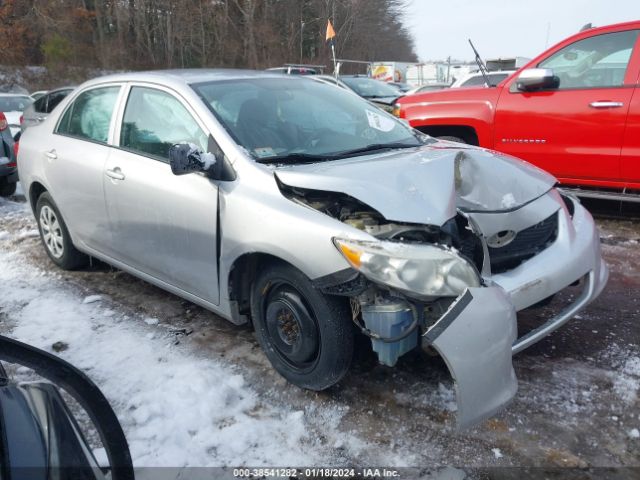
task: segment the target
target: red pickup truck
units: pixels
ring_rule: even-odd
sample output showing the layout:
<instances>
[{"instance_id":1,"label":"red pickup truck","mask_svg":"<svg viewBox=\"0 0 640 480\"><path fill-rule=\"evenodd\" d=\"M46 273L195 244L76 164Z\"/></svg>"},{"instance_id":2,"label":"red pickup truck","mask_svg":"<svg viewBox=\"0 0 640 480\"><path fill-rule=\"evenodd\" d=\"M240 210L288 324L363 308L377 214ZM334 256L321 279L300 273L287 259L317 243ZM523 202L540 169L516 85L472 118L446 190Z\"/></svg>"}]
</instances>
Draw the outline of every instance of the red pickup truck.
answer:
<instances>
[{"instance_id":1,"label":"red pickup truck","mask_svg":"<svg viewBox=\"0 0 640 480\"><path fill-rule=\"evenodd\" d=\"M565 185L591 189L586 196L605 196L640 201L640 20L582 31L549 49L495 87L466 89L450 89L407 96L398 100L394 113L427 134L493 149L524 159L552 173Z\"/></svg>"}]
</instances>

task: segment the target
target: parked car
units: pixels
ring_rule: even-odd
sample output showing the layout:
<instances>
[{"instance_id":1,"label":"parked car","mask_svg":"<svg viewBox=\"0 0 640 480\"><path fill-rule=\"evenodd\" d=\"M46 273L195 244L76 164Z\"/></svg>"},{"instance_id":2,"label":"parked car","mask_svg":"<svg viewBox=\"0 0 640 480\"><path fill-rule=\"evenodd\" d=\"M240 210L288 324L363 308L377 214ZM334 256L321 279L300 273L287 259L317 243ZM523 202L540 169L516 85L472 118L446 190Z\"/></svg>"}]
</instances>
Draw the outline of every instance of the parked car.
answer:
<instances>
[{"instance_id":1,"label":"parked car","mask_svg":"<svg viewBox=\"0 0 640 480\"><path fill-rule=\"evenodd\" d=\"M329 75L314 75L311 79L317 82L333 85L348 91L356 95L360 96L357 92L341 80L341 76L337 78ZM393 102L391 102L386 98L380 98L372 97L367 99L371 105L373 105L385 111L390 112L393 110Z\"/></svg>"},{"instance_id":2,"label":"parked car","mask_svg":"<svg viewBox=\"0 0 640 480\"><path fill-rule=\"evenodd\" d=\"M71 86L67 86L52 90L47 92L26 108L23 112L21 126L22 131L29 127L37 124L43 121L47 116L68 94L72 92L75 87Z\"/></svg>"},{"instance_id":3,"label":"parked car","mask_svg":"<svg viewBox=\"0 0 640 480\"><path fill-rule=\"evenodd\" d=\"M70 478L89 480L134 480L134 473L130 452L125 436L116 416L105 397L91 380L79 370L68 363L48 353L17 341L0 336L0 360L31 370L36 375L43 378L39 381L18 382L11 378L0 362L0 447L2 480L31 479ZM91 423L84 429L100 438L107 457L108 465L99 465L85 434L69 404L62 394L60 388L75 399L88 415Z\"/></svg>"},{"instance_id":4,"label":"parked car","mask_svg":"<svg viewBox=\"0 0 640 480\"><path fill-rule=\"evenodd\" d=\"M436 83L432 84L428 84L419 86L412 89L406 92L406 95L412 95L418 93L422 93L440 90L445 89L450 87L450 85L446 83Z\"/></svg>"},{"instance_id":5,"label":"parked car","mask_svg":"<svg viewBox=\"0 0 640 480\"><path fill-rule=\"evenodd\" d=\"M16 186L18 179L16 156L13 137L12 137L6 117L4 113L0 112L0 196L6 197L14 194L16 190Z\"/></svg>"},{"instance_id":6,"label":"parked car","mask_svg":"<svg viewBox=\"0 0 640 480\"><path fill-rule=\"evenodd\" d=\"M400 82L388 82L388 84L396 88L405 95L410 89L411 91L413 88L412 86L406 83Z\"/></svg>"},{"instance_id":7,"label":"parked car","mask_svg":"<svg viewBox=\"0 0 640 480\"><path fill-rule=\"evenodd\" d=\"M505 70L501 71L486 72L486 78L482 73L476 72L472 73L457 80L449 87L451 88L460 88L483 87L494 87L496 86L515 72L515 70ZM489 81L489 85L487 85L487 80Z\"/></svg>"},{"instance_id":8,"label":"parked car","mask_svg":"<svg viewBox=\"0 0 640 480\"><path fill-rule=\"evenodd\" d=\"M47 90L39 90L41 91L36 91L30 94L30 96L34 101L37 100L48 92Z\"/></svg>"},{"instance_id":9,"label":"parked car","mask_svg":"<svg viewBox=\"0 0 640 480\"><path fill-rule=\"evenodd\" d=\"M5 116L12 135L16 135L20 130L20 119L23 112L33 101L28 95L4 93L0 93L0 112L3 112Z\"/></svg>"},{"instance_id":10,"label":"parked car","mask_svg":"<svg viewBox=\"0 0 640 480\"><path fill-rule=\"evenodd\" d=\"M286 65L282 67L278 67L268 68L266 71L291 75L314 75L318 74L322 72L323 68L322 66L296 65L292 64L290 65Z\"/></svg>"},{"instance_id":11,"label":"parked car","mask_svg":"<svg viewBox=\"0 0 640 480\"><path fill-rule=\"evenodd\" d=\"M389 84L366 76L354 75L343 75L338 78L358 95L376 104L385 110L391 113L394 103L405 94L397 88Z\"/></svg>"},{"instance_id":12,"label":"parked car","mask_svg":"<svg viewBox=\"0 0 640 480\"><path fill-rule=\"evenodd\" d=\"M357 330L370 338L381 363L393 366L401 355L420 347L436 349L445 360L456 382L459 424L467 427L499 409L515 395L517 385L511 357L558 328L600 294L608 276L600 254L599 234L589 213L574 199L555 189L555 178L513 157L428 137L351 93L309 78L247 71L187 70L113 75L89 81L70 94L45 121L24 131L20 156L21 179L49 258L62 269L80 268L93 256L204 307L237 324L251 322L268 359L279 373L299 387L320 391L340 382L350 367ZM537 304L577 281L584 287L569 309L542 321L540 327L517 339L517 311Z\"/></svg>"},{"instance_id":13,"label":"parked car","mask_svg":"<svg viewBox=\"0 0 640 480\"><path fill-rule=\"evenodd\" d=\"M640 90L637 85L640 74L640 21L585 30L555 45L495 87L487 88L452 89L401 98L395 112L416 128L430 135L495 149L525 159L555 175L566 186L581 187L574 192L584 195L619 199L640 200L640 195L632 193L640 189Z\"/></svg>"}]
</instances>

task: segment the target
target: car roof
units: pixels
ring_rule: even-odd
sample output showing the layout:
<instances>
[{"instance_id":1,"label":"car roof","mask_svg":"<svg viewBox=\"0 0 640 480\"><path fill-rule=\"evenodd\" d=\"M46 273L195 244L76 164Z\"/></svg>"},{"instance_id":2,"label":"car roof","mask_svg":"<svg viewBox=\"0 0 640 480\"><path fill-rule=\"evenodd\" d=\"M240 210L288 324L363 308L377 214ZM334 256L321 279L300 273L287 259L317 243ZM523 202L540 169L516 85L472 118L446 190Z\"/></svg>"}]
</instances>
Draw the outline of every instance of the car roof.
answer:
<instances>
[{"instance_id":1,"label":"car roof","mask_svg":"<svg viewBox=\"0 0 640 480\"><path fill-rule=\"evenodd\" d=\"M171 69L167 70L155 70L151 71L118 73L100 77L90 81L91 83L142 81L155 83L161 81L165 82L168 80L174 83L192 84L205 82L253 78L298 78L296 77L286 77L279 73L261 70L223 69Z\"/></svg>"}]
</instances>

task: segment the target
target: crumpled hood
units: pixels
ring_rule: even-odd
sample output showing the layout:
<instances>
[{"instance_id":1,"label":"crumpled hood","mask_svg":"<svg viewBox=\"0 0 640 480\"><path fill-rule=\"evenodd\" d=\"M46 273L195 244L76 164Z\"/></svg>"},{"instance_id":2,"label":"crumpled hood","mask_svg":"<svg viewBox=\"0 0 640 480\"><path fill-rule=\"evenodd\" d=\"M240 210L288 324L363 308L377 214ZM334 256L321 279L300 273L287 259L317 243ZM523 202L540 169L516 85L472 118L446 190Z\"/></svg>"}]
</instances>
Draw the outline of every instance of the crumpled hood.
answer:
<instances>
[{"instance_id":1,"label":"crumpled hood","mask_svg":"<svg viewBox=\"0 0 640 480\"><path fill-rule=\"evenodd\" d=\"M456 214L456 209L472 212L493 212L513 210L532 201L548 192L556 183L555 178L541 170L523 161L498 153L475 147L465 147L442 140L419 148L399 150L371 156L360 156L349 159L304 165L284 166L276 169L276 175L281 182L289 186L309 189L344 193L361 201L381 213L387 220L400 222L442 225Z\"/></svg>"}]
</instances>

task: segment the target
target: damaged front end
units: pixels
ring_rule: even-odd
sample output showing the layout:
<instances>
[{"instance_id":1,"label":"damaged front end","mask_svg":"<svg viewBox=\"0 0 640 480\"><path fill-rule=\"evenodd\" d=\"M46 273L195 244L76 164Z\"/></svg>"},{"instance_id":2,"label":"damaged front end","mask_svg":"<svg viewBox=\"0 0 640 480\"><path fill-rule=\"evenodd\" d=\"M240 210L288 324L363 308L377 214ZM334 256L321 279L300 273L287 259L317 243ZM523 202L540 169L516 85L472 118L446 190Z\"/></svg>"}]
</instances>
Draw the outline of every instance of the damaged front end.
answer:
<instances>
[{"instance_id":1,"label":"damaged front end","mask_svg":"<svg viewBox=\"0 0 640 480\"><path fill-rule=\"evenodd\" d=\"M379 212L349 196L281 185L281 191L291 200L320 211L375 237L374 241L351 240L346 238L334 238L334 244L353 268L315 282L316 286L328 294L348 296L351 300L354 321L361 331L371 339L373 348L382 364L393 367L401 356L418 347L437 350L446 363L455 381L458 407L458 428L466 428L493 414L513 398L517 389L517 382L512 366L511 346L517 335L515 311L503 289L497 285L487 286L480 275L484 260L482 243L472 230L467 218L460 213L441 227L388 221Z\"/></svg>"},{"instance_id":2,"label":"damaged front end","mask_svg":"<svg viewBox=\"0 0 640 480\"><path fill-rule=\"evenodd\" d=\"M334 218L366 235L347 229L333 238L335 246L351 268L317 281L317 287L330 294L350 297L354 321L370 339L380 362L389 366L395 365L399 357L415 348L435 349L445 361L456 383L459 428L466 428L493 414L515 396L517 383L512 364L512 356L561 326L602 291L607 279L607 269L601 257L597 229L586 209L554 188L556 179L525 162L481 149L438 142L411 153L397 152L374 157L281 168L275 174L281 193L294 202ZM584 292L573 305L518 339L516 312L544 301L578 281L584 281Z\"/></svg>"}]
</instances>

